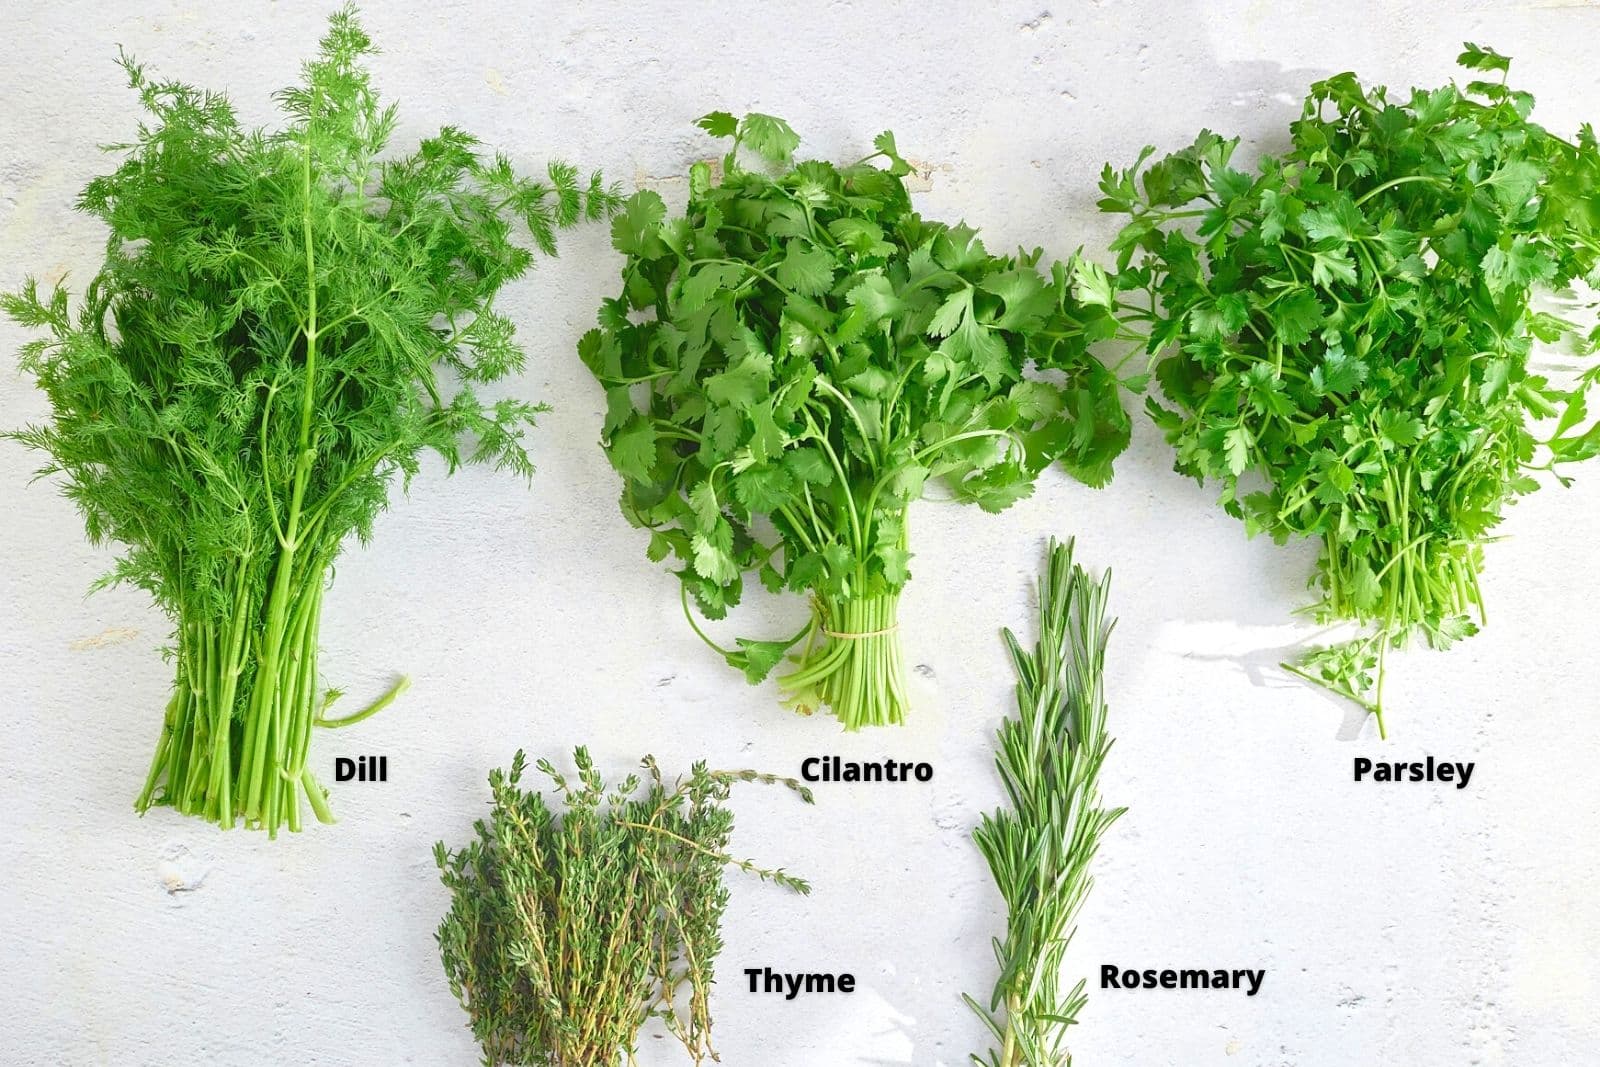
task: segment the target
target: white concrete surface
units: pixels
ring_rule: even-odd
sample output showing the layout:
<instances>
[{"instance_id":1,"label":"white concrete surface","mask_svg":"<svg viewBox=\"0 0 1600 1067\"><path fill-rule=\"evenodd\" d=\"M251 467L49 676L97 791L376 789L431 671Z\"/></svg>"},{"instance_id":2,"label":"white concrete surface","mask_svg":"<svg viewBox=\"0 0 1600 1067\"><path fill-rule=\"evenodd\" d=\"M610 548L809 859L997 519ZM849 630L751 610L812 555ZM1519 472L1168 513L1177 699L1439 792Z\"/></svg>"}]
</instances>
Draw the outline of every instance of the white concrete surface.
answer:
<instances>
[{"instance_id":1,"label":"white concrete surface","mask_svg":"<svg viewBox=\"0 0 1600 1067\"><path fill-rule=\"evenodd\" d=\"M1084 559L1116 570L1109 799L1132 807L1107 844L1071 966L1266 967L1262 994L1093 991L1073 1048L1084 1067L1584 1064L1600 1045L1600 847L1596 847L1600 584L1592 564L1600 469L1522 502L1489 555L1490 628L1451 655L1414 654L1393 664L1394 741L1353 735L1340 708L1270 669L1308 631L1291 626L1311 551L1249 542L1203 491L1171 473L1163 445L1143 422L1110 490L1095 494L1052 472L1035 497L1003 515L921 505L903 633L920 681L913 726L843 738L831 721L795 719L710 656L679 618L675 585L615 511L616 481L596 444L602 397L572 351L619 266L597 226L507 296L535 359L516 390L556 405L535 440L541 470L533 486L472 470L447 482L433 466L382 521L372 549L346 553L325 610L325 677L361 693L407 671L415 685L397 705L348 736L320 738L313 756L326 779L337 753L388 753L392 781L333 790L341 824L273 843L170 814L132 815L169 682L163 619L131 591L82 597L110 556L86 547L73 509L48 485L28 485L36 457L0 444L0 1062L9 1065L473 1064L476 1051L438 965L431 934L446 903L428 852L435 839L461 840L486 803L485 772L519 746L555 756L583 741L617 771L647 751L674 767L698 757L792 773L806 753L934 760L932 786L821 788L815 811L761 790L737 796L739 850L813 878L810 900L736 880L715 1011L724 1063L734 1066L961 1065L983 1036L959 994L987 988L1000 911L967 831L998 797L987 742L1010 697L998 626L1028 623L1031 581L1047 534L1077 534ZM1201 2L918 4L465 3L369 3L379 85L400 102L405 137L456 121L530 165L559 154L682 201L684 168L709 149L690 121L712 107L786 115L816 155L856 155L886 126L929 171L921 207L978 223L994 245L1093 246L1113 228L1093 211L1097 171L1150 141L1175 148L1205 124L1275 146L1305 83L1347 67L1396 85L1444 80L1463 38L1505 50L1554 129L1600 117L1600 6L1568 2ZM325 4L61 1L13 7L0 43L0 284L34 273L90 278L103 236L70 202L106 161L93 146L128 136L136 111L112 61L118 42L165 73L226 90L257 121L319 35ZM1468 790L1351 784L1353 755L1478 761ZM853 971L857 994L786 1001L742 991L741 968ZM11 361L20 333L0 324L0 426L38 418L45 405ZM791 625L803 605L785 601L748 612L750 631ZM681 1062L667 1042L649 1038L645 1067Z\"/></svg>"}]
</instances>

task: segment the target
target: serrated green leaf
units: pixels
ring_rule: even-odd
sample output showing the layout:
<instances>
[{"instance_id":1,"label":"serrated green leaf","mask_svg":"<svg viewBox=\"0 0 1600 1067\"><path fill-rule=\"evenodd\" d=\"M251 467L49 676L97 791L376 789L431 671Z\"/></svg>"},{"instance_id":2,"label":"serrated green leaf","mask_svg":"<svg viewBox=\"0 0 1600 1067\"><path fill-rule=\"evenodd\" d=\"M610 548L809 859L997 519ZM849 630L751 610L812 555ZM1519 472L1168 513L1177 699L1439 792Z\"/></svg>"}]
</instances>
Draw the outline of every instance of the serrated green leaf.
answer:
<instances>
[{"instance_id":1,"label":"serrated green leaf","mask_svg":"<svg viewBox=\"0 0 1600 1067\"><path fill-rule=\"evenodd\" d=\"M901 547L880 547L876 553L885 579L892 587L902 586L910 579L909 562L913 554Z\"/></svg>"},{"instance_id":2,"label":"serrated green leaf","mask_svg":"<svg viewBox=\"0 0 1600 1067\"><path fill-rule=\"evenodd\" d=\"M912 168L909 163L900 156L893 133L889 131L884 131L875 138L873 143L876 150L890 160L891 165L888 171L891 176L899 177L911 173Z\"/></svg>"},{"instance_id":3,"label":"serrated green leaf","mask_svg":"<svg viewBox=\"0 0 1600 1067\"><path fill-rule=\"evenodd\" d=\"M797 239L787 242L785 258L776 265L775 273L779 283L794 292L807 297L817 296L828 291L833 283L833 258L825 251L816 247L809 247Z\"/></svg>"},{"instance_id":4,"label":"serrated green leaf","mask_svg":"<svg viewBox=\"0 0 1600 1067\"><path fill-rule=\"evenodd\" d=\"M739 651L727 657L730 664L743 673L750 684L755 685L763 682L783 660L793 642L781 641L760 641L737 637Z\"/></svg>"},{"instance_id":5,"label":"serrated green leaf","mask_svg":"<svg viewBox=\"0 0 1600 1067\"><path fill-rule=\"evenodd\" d=\"M795 477L806 484L818 487L825 487L833 481L834 471L819 449L812 447L805 447L788 451L785 455L785 464Z\"/></svg>"},{"instance_id":6,"label":"serrated green leaf","mask_svg":"<svg viewBox=\"0 0 1600 1067\"><path fill-rule=\"evenodd\" d=\"M846 299L849 304L861 308L871 322L880 322L898 315L904 308L904 303L895 292L892 281L882 275L869 275L847 292Z\"/></svg>"},{"instance_id":7,"label":"serrated green leaf","mask_svg":"<svg viewBox=\"0 0 1600 1067\"><path fill-rule=\"evenodd\" d=\"M614 249L627 255L649 257L659 253L660 247L658 232L666 212L666 206L660 195L650 190L642 190L627 200L621 212L612 221L612 241Z\"/></svg>"},{"instance_id":8,"label":"serrated green leaf","mask_svg":"<svg viewBox=\"0 0 1600 1067\"><path fill-rule=\"evenodd\" d=\"M1369 612L1376 608L1381 597L1381 587L1375 573L1369 564L1363 562L1356 567L1350 578L1350 594L1352 602L1359 611Z\"/></svg>"},{"instance_id":9,"label":"serrated green leaf","mask_svg":"<svg viewBox=\"0 0 1600 1067\"><path fill-rule=\"evenodd\" d=\"M712 136L718 138L727 138L735 136L738 130L738 120L730 113L723 111L713 111L696 120L695 125Z\"/></svg>"},{"instance_id":10,"label":"serrated green leaf","mask_svg":"<svg viewBox=\"0 0 1600 1067\"><path fill-rule=\"evenodd\" d=\"M930 336L937 338L943 338L954 332L962 323L965 317L970 314L972 305L972 289L963 288L950 293L941 304L930 321L927 331Z\"/></svg>"},{"instance_id":11,"label":"serrated green leaf","mask_svg":"<svg viewBox=\"0 0 1600 1067\"><path fill-rule=\"evenodd\" d=\"M725 370L709 377L705 382L705 394L712 402L723 405L740 406L753 404L768 394L772 380L773 361L769 353L748 353Z\"/></svg>"},{"instance_id":12,"label":"serrated green leaf","mask_svg":"<svg viewBox=\"0 0 1600 1067\"><path fill-rule=\"evenodd\" d=\"M1227 430L1225 436L1225 451L1228 471L1235 476L1242 474L1251 464L1254 439L1249 429L1241 424Z\"/></svg>"},{"instance_id":13,"label":"serrated green leaf","mask_svg":"<svg viewBox=\"0 0 1600 1067\"><path fill-rule=\"evenodd\" d=\"M736 264L713 264L700 265L684 279L678 303L679 312L685 314L699 310L721 291L737 284L745 278L745 270Z\"/></svg>"},{"instance_id":14,"label":"serrated green leaf","mask_svg":"<svg viewBox=\"0 0 1600 1067\"><path fill-rule=\"evenodd\" d=\"M777 164L788 163L800 142L799 137L785 121L773 116L757 113L746 114L740 126L742 142L769 162Z\"/></svg>"},{"instance_id":15,"label":"serrated green leaf","mask_svg":"<svg viewBox=\"0 0 1600 1067\"><path fill-rule=\"evenodd\" d=\"M768 465L748 469L737 475L733 480L734 497L751 513L769 513L777 510L795 500L796 486L794 476L782 465Z\"/></svg>"},{"instance_id":16,"label":"serrated green leaf","mask_svg":"<svg viewBox=\"0 0 1600 1067\"><path fill-rule=\"evenodd\" d=\"M739 569L731 553L732 541L732 529L726 521L720 519L710 529L697 531L691 537L694 571L702 577L715 584L726 585L738 579Z\"/></svg>"},{"instance_id":17,"label":"serrated green leaf","mask_svg":"<svg viewBox=\"0 0 1600 1067\"><path fill-rule=\"evenodd\" d=\"M1464 68L1482 71L1494 71L1505 72L1509 70L1510 59L1490 49L1483 48L1468 41L1463 45L1464 50L1457 57L1456 63Z\"/></svg>"},{"instance_id":18,"label":"serrated green leaf","mask_svg":"<svg viewBox=\"0 0 1600 1067\"><path fill-rule=\"evenodd\" d=\"M612 437L609 452L614 468L625 477L644 483L651 482L656 458L657 433L651 422L643 418L636 418Z\"/></svg>"}]
</instances>

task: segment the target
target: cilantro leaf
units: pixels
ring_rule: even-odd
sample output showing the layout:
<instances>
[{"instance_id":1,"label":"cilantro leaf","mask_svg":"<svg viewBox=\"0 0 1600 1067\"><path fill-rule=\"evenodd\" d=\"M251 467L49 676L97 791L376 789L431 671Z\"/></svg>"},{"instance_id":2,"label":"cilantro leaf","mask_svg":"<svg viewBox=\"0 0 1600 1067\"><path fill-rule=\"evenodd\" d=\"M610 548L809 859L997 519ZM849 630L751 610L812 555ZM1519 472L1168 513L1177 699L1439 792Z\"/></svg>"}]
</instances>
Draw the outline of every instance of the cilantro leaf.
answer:
<instances>
[{"instance_id":1,"label":"cilantro leaf","mask_svg":"<svg viewBox=\"0 0 1600 1067\"><path fill-rule=\"evenodd\" d=\"M718 138L727 138L735 136L738 131L738 121L732 114L722 111L713 111L696 120L695 125L712 136Z\"/></svg>"},{"instance_id":2,"label":"cilantro leaf","mask_svg":"<svg viewBox=\"0 0 1600 1067\"><path fill-rule=\"evenodd\" d=\"M743 268L736 264L711 263L700 266L690 273L683 282L679 304L679 310L684 313L696 311L705 306L718 292L739 282L744 274Z\"/></svg>"},{"instance_id":3,"label":"cilantro leaf","mask_svg":"<svg viewBox=\"0 0 1600 1067\"><path fill-rule=\"evenodd\" d=\"M769 162L777 164L788 163L800 142L799 137L784 120L771 116L752 112L744 117L738 129L743 142Z\"/></svg>"},{"instance_id":4,"label":"cilantro leaf","mask_svg":"<svg viewBox=\"0 0 1600 1067\"><path fill-rule=\"evenodd\" d=\"M973 294L971 288L962 288L951 293L940 305L927 327L930 336L937 338L947 337L960 327L967 316L971 315Z\"/></svg>"},{"instance_id":5,"label":"cilantro leaf","mask_svg":"<svg viewBox=\"0 0 1600 1067\"><path fill-rule=\"evenodd\" d=\"M609 448L609 453L614 466L621 475L642 483L651 482L656 456L656 431L648 420L636 417L622 430L612 435Z\"/></svg>"},{"instance_id":6,"label":"cilantro leaf","mask_svg":"<svg viewBox=\"0 0 1600 1067\"><path fill-rule=\"evenodd\" d=\"M792 240L787 243L785 257L776 266L775 275L779 283L802 296L815 297L825 292L832 286L834 273L833 259L826 251L817 247L806 247L802 241Z\"/></svg>"},{"instance_id":7,"label":"cilantro leaf","mask_svg":"<svg viewBox=\"0 0 1600 1067\"><path fill-rule=\"evenodd\" d=\"M770 465L748 469L737 475L733 482L735 496L746 509L754 514L776 511L787 505L794 499L796 482L790 471L783 466Z\"/></svg>"},{"instance_id":8,"label":"cilantro leaf","mask_svg":"<svg viewBox=\"0 0 1600 1067\"><path fill-rule=\"evenodd\" d=\"M847 303L861 308L872 323L895 317L905 306L894 290L893 283L886 277L880 274L873 274L865 277L845 294Z\"/></svg>"},{"instance_id":9,"label":"cilantro leaf","mask_svg":"<svg viewBox=\"0 0 1600 1067\"><path fill-rule=\"evenodd\" d=\"M773 358L765 352L748 353L726 369L710 376L705 381L705 395L714 403L733 406L750 405L767 395L773 374Z\"/></svg>"},{"instance_id":10,"label":"cilantro leaf","mask_svg":"<svg viewBox=\"0 0 1600 1067\"><path fill-rule=\"evenodd\" d=\"M665 203L657 193L651 190L642 190L627 200L612 222L612 234L613 246L623 253L644 258L654 258L660 247L658 231L666 211Z\"/></svg>"}]
</instances>

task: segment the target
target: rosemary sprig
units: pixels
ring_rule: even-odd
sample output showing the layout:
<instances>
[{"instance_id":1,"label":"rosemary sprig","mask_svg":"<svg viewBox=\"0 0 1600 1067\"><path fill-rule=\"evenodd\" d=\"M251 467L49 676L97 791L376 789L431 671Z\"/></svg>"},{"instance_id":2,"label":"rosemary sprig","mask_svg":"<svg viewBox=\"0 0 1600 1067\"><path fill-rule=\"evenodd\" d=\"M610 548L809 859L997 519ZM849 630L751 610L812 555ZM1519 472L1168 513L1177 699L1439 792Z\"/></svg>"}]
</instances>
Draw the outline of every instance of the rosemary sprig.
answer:
<instances>
[{"instance_id":1,"label":"rosemary sprig","mask_svg":"<svg viewBox=\"0 0 1600 1067\"><path fill-rule=\"evenodd\" d=\"M745 770L719 771L697 762L687 778L669 783L653 758L609 792L586 749L576 751L577 781L571 781L546 759L537 763L561 795L566 812L554 814L540 794L519 788L527 760L519 750L508 772L495 769L489 777L495 807L489 820L476 823L477 839L455 853L437 843L434 855L454 900L436 936L452 990L467 1010L487 1067L605 1067L634 1062L638 1031L650 1017L659 1018L697 1065L717 1058L711 1044L709 998L715 961L722 947L720 923L728 898L722 870L729 865L804 895L810 885L783 870L763 868L727 853L733 818L724 802L738 781L784 785L810 804L812 793L797 781Z\"/></svg>"},{"instance_id":2,"label":"rosemary sprig","mask_svg":"<svg viewBox=\"0 0 1600 1067\"><path fill-rule=\"evenodd\" d=\"M999 1047L970 1059L981 1067L1070 1067L1071 1055L1063 1048L1067 1028L1075 1023L1086 998L1084 979L1063 994L1060 983L1064 955L1076 928L1076 917L1094 881L1088 870L1105 831L1126 809L1105 809L1099 796L1098 775L1113 742L1106 734L1103 677L1105 646L1114 624L1105 614L1110 573L1096 583L1073 560L1073 542L1062 545L1052 540L1046 572L1039 584L1040 635L1036 648L1026 653L1010 629L1003 632L1017 672L1017 717L1004 720L999 728L996 762L1010 805L985 817L973 835L1008 906L1007 933L992 944L1001 970L987 1008L970 996L964 997L991 1032Z\"/></svg>"}]
</instances>

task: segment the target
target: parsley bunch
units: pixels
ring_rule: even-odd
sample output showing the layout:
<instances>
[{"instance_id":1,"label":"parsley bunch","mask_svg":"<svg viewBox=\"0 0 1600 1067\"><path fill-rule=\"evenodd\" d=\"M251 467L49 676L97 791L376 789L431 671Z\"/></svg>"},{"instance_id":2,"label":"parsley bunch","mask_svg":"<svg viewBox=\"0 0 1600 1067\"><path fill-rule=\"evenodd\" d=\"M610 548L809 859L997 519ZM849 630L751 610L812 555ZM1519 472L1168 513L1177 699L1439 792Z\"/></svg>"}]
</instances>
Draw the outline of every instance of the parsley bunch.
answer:
<instances>
[{"instance_id":1,"label":"parsley bunch","mask_svg":"<svg viewBox=\"0 0 1600 1067\"><path fill-rule=\"evenodd\" d=\"M1151 148L1126 172L1105 171L1101 208L1131 216L1115 243L1122 319L1146 332L1157 375L1167 403L1149 400L1148 409L1177 450L1177 470L1222 484L1221 504L1254 534L1319 538L1317 618L1364 624L1360 638L1313 653L1292 670L1369 709L1384 732L1382 692L1384 653L1417 637L1440 649L1476 631L1483 547L1509 504L1538 485L1533 474L1600 453L1600 427L1582 430L1594 367L1567 382L1552 381L1530 365L1535 342L1562 343L1582 357L1595 351L1600 335L1532 305L1534 294L1600 280L1600 149L1589 125L1569 142L1530 121L1533 98L1505 84L1508 58L1469 44L1458 61L1489 78L1396 96L1344 74L1313 84L1287 154L1264 158L1253 176L1230 165L1237 143L1204 131L1191 147L1145 166Z\"/></svg>"},{"instance_id":2,"label":"parsley bunch","mask_svg":"<svg viewBox=\"0 0 1600 1067\"><path fill-rule=\"evenodd\" d=\"M176 679L138 811L163 803L223 825L300 829L300 791L322 822L332 818L306 760L312 726L348 726L385 705L400 687L357 715L328 720L316 668L319 622L331 565L349 534L365 540L397 474L409 481L425 449L440 454L451 469L470 461L531 473L521 439L538 408L518 400L482 403L472 389L518 370L524 360L511 323L493 309L496 291L529 268L534 253L513 240L513 221L523 221L539 249L552 254L556 229L605 212L615 196L564 165L551 165L547 182L518 178L504 156L483 157L471 135L448 126L409 156L381 159L395 123L395 108L382 106L360 61L375 50L348 8L337 13L301 84L278 95L289 124L280 131L242 129L225 98L124 66L149 118L118 169L89 183L78 205L110 228L106 259L73 318L63 287L44 298L32 280L2 305L17 321L49 332L25 347L21 361L50 399L52 419L11 436L49 455L45 473L61 474L94 542L124 547L106 583L125 582L147 590L176 625Z\"/></svg>"},{"instance_id":3,"label":"parsley bunch","mask_svg":"<svg viewBox=\"0 0 1600 1067\"><path fill-rule=\"evenodd\" d=\"M995 761L1010 805L984 817L973 836L1007 905L1007 933L993 943L1000 972L987 1008L968 995L967 1000L999 1045L970 1060L979 1067L1071 1067L1064 1041L1086 1000L1084 979L1065 992L1060 984L1065 953L1075 932L1076 918L1094 882L1089 870L1104 834L1126 810L1104 808L1099 792L1099 774L1113 744L1107 733L1104 691L1105 649L1115 621L1106 619L1110 574L1095 583L1073 559L1073 544L1051 543L1045 572L1038 583L1040 635L1033 650L1024 650L1010 629L1003 632L1017 675L1017 717L1005 719L998 732Z\"/></svg>"},{"instance_id":4,"label":"parsley bunch","mask_svg":"<svg viewBox=\"0 0 1600 1067\"><path fill-rule=\"evenodd\" d=\"M698 762L687 779L669 784L652 758L643 760L646 779L633 775L609 791L584 748L575 752L578 780L571 782L546 760L537 764L560 792L566 812L556 815L540 795L519 788L526 760L519 750L508 773L497 769L489 775L494 807L489 820L476 822L476 839L455 853L437 843L434 855L453 902L436 935L452 990L468 1012L487 1067L593 1067L635 1062L638 1030L650 1017L659 1018L697 1064L718 1059L711 1045L709 996L722 943L719 927L728 899L722 871L730 865L804 895L808 883L778 870L766 870L727 854L733 814L725 807L733 783L783 784L811 803L811 792L795 781L748 771L713 771Z\"/></svg>"},{"instance_id":5,"label":"parsley bunch","mask_svg":"<svg viewBox=\"0 0 1600 1067\"><path fill-rule=\"evenodd\" d=\"M614 245L627 256L622 295L607 301L579 353L607 391L604 446L625 482L620 506L630 521L651 531L650 558L678 560L686 615L690 596L714 620L739 601L750 573L770 591L810 591L814 608L807 626L786 641L739 640L734 650L706 641L755 683L803 640L798 667L779 681L790 702L804 712L828 704L848 729L903 721L906 702L897 608L911 569L906 507L939 481L951 498L997 512L1031 492L1036 475L1056 458L1089 484L1103 484L1130 431L1113 375L1086 353L1088 341L1117 331L1106 307L1078 308L1064 265L1041 274L1040 254L990 255L971 228L926 221L914 211L902 179L910 170L888 132L876 138L874 154L851 165L792 161L799 139L785 122L756 113L739 120L719 111L699 120L703 130L732 142L716 181L709 163L691 168L688 212L669 219L660 195L640 191L613 222ZM778 173L744 169L740 149L753 151ZM1063 370L1050 382L1024 373L1035 362Z\"/></svg>"}]
</instances>

